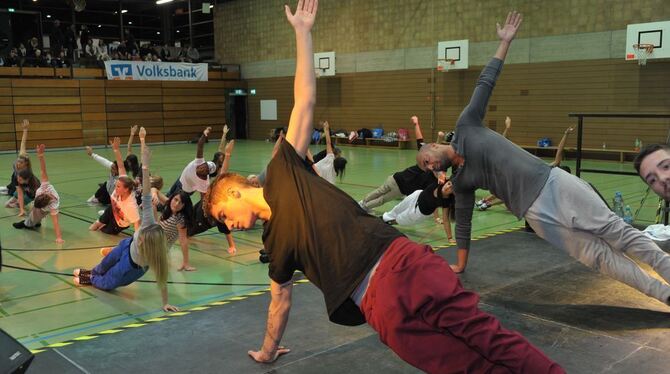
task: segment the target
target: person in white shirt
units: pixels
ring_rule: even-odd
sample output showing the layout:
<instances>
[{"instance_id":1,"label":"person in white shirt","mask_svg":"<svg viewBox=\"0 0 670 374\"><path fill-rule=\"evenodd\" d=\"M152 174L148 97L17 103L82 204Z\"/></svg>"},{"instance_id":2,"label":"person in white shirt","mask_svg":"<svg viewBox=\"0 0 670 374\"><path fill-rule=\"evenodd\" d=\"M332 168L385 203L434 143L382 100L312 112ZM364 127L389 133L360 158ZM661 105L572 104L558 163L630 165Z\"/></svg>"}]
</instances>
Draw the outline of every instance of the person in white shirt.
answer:
<instances>
[{"instance_id":1,"label":"person in white shirt","mask_svg":"<svg viewBox=\"0 0 670 374\"><path fill-rule=\"evenodd\" d=\"M107 207L99 219L90 226L88 230L95 231L99 230L108 234L115 235L127 228L132 224L137 231L140 225L140 219L137 202L134 193L134 183L133 179L127 176L126 172L119 148L120 144L120 138L115 137L111 144L116 158L119 175L115 188L111 196L111 205Z\"/></svg>"},{"instance_id":2,"label":"person in white shirt","mask_svg":"<svg viewBox=\"0 0 670 374\"><path fill-rule=\"evenodd\" d=\"M56 236L56 242L60 244L64 243L58 219L59 197L58 193L48 179L44 154L45 148L45 144L39 144L36 148L38 158L40 163L41 173L41 184L36 193L32 209L24 221L14 223L13 226L18 229L27 228L35 228L41 226L41 220L50 214Z\"/></svg>"}]
</instances>

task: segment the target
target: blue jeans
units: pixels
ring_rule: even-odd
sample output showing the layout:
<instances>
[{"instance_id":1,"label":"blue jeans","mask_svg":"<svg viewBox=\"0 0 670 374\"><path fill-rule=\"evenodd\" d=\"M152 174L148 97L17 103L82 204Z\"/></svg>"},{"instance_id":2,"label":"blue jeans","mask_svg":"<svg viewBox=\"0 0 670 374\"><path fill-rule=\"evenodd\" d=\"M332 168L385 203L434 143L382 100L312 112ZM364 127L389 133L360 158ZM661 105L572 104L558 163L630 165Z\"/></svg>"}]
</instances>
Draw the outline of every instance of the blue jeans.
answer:
<instances>
[{"instance_id":1,"label":"blue jeans","mask_svg":"<svg viewBox=\"0 0 670 374\"><path fill-rule=\"evenodd\" d=\"M91 283L98 289L109 291L119 287L128 285L139 279L145 274L147 269L134 264L131 260L130 255L130 245L133 237L122 240L91 272Z\"/></svg>"}]
</instances>

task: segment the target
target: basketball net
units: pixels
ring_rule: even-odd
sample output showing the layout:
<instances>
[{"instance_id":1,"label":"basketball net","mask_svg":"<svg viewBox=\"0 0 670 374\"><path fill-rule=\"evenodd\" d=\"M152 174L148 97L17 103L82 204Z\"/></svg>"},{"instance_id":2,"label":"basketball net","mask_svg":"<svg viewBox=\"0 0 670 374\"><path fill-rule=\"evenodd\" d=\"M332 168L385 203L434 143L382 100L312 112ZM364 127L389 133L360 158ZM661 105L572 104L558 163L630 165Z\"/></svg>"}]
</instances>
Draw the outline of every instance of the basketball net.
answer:
<instances>
[{"instance_id":1,"label":"basketball net","mask_svg":"<svg viewBox=\"0 0 670 374\"><path fill-rule=\"evenodd\" d=\"M438 72L447 72L452 68L455 66L456 59L445 59L443 60L439 60L437 67Z\"/></svg>"},{"instance_id":2,"label":"basketball net","mask_svg":"<svg viewBox=\"0 0 670 374\"><path fill-rule=\"evenodd\" d=\"M652 44L634 44L633 47L637 56L639 65L642 66L646 65L648 57L653 53L654 45Z\"/></svg>"},{"instance_id":3,"label":"basketball net","mask_svg":"<svg viewBox=\"0 0 670 374\"><path fill-rule=\"evenodd\" d=\"M315 75L317 79L324 75L327 69L315 68Z\"/></svg>"}]
</instances>

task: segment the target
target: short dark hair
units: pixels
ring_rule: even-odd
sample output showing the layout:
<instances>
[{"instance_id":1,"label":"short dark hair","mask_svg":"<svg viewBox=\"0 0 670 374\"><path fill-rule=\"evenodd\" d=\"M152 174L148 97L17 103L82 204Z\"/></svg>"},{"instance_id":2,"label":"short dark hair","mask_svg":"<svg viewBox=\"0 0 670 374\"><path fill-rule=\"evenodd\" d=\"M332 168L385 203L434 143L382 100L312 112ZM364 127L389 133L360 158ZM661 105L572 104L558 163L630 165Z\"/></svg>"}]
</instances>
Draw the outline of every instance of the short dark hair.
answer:
<instances>
[{"instance_id":1,"label":"short dark hair","mask_svg":"<svg viewBox=\"0 0 670 374\"><path fill-rule=\"evenodd\" d=\"M34 208L41 209L46 207L52 200L52 196L47 194L41 194L35 197L33 204Z\"/></svg>"},{"instance_id":2,"label":"short dark hair","mask_svg":"<svg viewBox=\"0 0 670 374\"><path fill-rule=\"evenodd\" d=\"M664 144L650 144L645 146L636 157L634 161L634 166L638 174L640 173L640 168L641 164L646 157L651 154L659 150L664 150L670 152L670 145Z\"/></svg>"}]
</instances>

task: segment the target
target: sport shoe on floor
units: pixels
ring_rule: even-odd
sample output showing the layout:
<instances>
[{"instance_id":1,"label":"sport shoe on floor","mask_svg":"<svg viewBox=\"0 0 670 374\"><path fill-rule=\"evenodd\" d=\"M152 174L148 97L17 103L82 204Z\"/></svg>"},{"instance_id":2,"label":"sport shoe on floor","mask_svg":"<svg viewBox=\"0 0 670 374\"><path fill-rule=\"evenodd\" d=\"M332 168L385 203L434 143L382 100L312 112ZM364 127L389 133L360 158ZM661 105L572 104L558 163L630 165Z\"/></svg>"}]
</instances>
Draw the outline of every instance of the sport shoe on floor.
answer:
<instances>
[{"instance_id":1,"label":"sport shoe on floor","mask_svg":"<svg viewBox=\"0 0 670 374\"><path fill-rule=\"evenodd\" d=\"M99 210L98 213L99 216L102 216L104 214L105 210Z\"/></svg>"},{"instance_id":2,"label":"sport shoe on floor","mask_svg":"<svg viewBox=\"0 0 670 374\"><path fill-rule=\"evenodd\" d=\"M484 211L488 209L490 206L486 203L485 202L483 203L478 207L480 211Z\"/></svg>"},{"instance_id":3,"label":"sport shoe on floor","mask_svg":"<svg viewBox=\"0 0 670 374\"><path fill-rule=\"evenodd\" d=\"M98 199L95 196L91 196L86 202L90 204L97 204L99 203Z\"/></svg>"},{"instance_id":4,"label":"sport shoe on floor","mask_svg":"<svg viewBox=\"0 0 670 374\"><path fill-rule=\"evenodd\" d=\"M484 205L484 201L483 199L478 201L475 204L475 205L478 209L483 203Z\"/></svg>"},{"instance_id":5,"label":"sport shoe on floor","mask_svg":"<svg viewBox=\"0 0 670 374\"><path fill-rule=\"evenodd\" d=\"M113 248L111 247L102 247L100 251L101 256L105 257L111 252Z\"/></svg>"},{"instance_id":6,"label":"sport shoe on floor","mask_svg":"<svg viewBox=\"0 0 670 374\"><path fill-rule=\"evenodd\" d=\"M26 228L24 221L18 221L20 222L13 223L12 226L17 229L22 229Z\"/></svg>"},{"instance_id":7,"label":"sport shoe on floor","mask_svg":"<svg viewBox=\"0 0 670 374\"><path fill-rule=\"evenodd\" d=\"M1 188L0 186L0 194L4 195L8 195L8 188L6 186L2 186Z\"/></svg>"}]
</instances>

